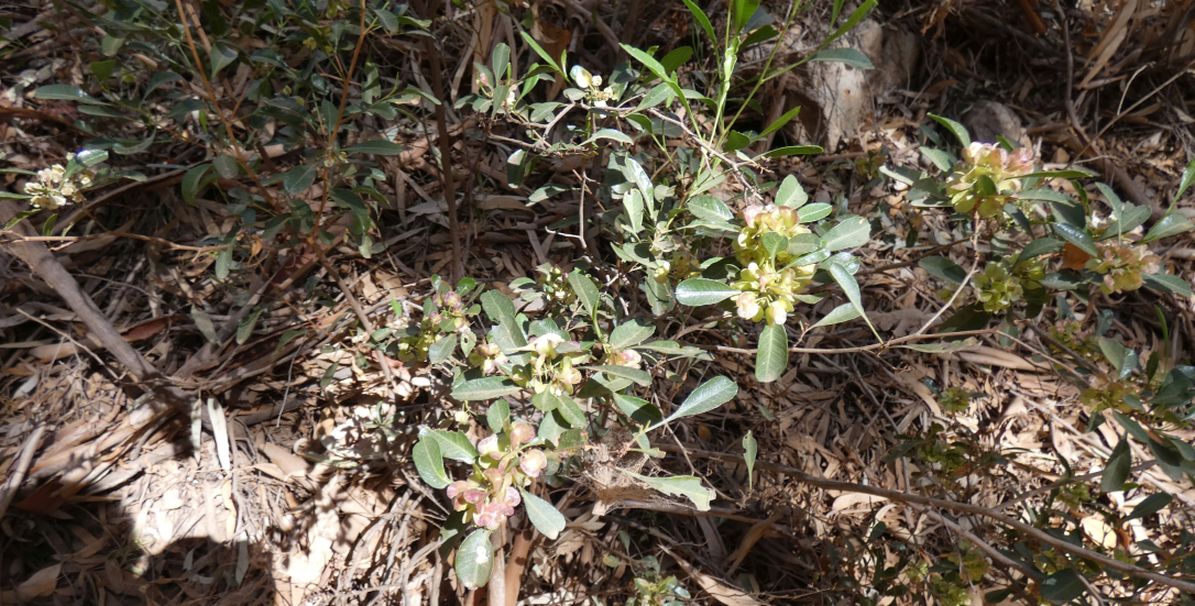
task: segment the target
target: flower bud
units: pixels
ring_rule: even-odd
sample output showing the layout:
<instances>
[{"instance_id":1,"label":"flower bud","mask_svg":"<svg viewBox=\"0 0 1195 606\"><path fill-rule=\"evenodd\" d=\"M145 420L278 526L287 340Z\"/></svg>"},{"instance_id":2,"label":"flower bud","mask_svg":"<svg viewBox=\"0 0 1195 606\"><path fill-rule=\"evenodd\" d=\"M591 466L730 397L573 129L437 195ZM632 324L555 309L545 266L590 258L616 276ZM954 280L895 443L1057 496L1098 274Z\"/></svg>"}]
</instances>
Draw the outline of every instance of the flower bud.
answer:
<instances>
[{"instance_id":1,"label":"flower bud","mask_svg":"<svg viewBox=\"0 0 1195 606\"><path fill-rule=\"evenodd\" d=\"M757 295L752 292L743 292L735 297L737 311L737 315L744 320L753 320L758 317L761 310Z\"/></svg>"},{"instance_id":2,"label":"flower bud","mask_svg":"<svg viewBox=\"0 0 1195 606\"><path fill-rule=\"evenodd\" d=\"M787 311L783 302L779 300L771 302L768 307L767 314L768 321L773 324L782 325L786 322L787 316Z\"/></svg>"},{"instance_id":3,"label":"flower bud","mask_svg":"<svg viewBox=\"0 0 1195 606\"><path fill-rule=\"evenodd\" d=\"M541 357L550 358L554 357L556 353L556 347L559 343L563 342L563 338L554 333L548 333L532 339L531 344L532 349Z\"/></svg>"}]
</instances>

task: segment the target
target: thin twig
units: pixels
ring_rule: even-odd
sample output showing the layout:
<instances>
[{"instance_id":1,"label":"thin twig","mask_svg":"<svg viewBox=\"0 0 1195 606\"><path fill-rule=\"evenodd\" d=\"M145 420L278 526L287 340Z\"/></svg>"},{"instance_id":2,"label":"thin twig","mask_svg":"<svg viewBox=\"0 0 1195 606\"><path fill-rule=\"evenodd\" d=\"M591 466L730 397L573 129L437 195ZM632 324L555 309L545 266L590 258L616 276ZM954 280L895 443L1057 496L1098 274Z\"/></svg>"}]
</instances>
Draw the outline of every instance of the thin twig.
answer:
<instances>
[{"instance_id":1,"label":"thin twig","mask_svg":"<svg viewBox=\"0 0 1195 606\"><path fill-rule=\"evenodd\" d=\"M0 519L2 519L20 487L31 464L33 456L40 444L42 437L46 430L45 426L38 426L26 440L14 464L9 470L7 479L0 489Z\"/></svg>"},{"instance_id":2,"label":"thin twig","mask_svg":"<svg viewBox=\"0 0 1195 606\"><path fill-rule=\"evenodd\" d=\"M838 348L816 348L790 347L789 351L793 353L816 354L838 354L867 352L887 349L907 342L938 339L944 339L988 335L998 332L997 328L950 332L924 335L909 335L870 345ZM757 348L742 348L727 346L715 346L714 350L723 352L743 354L753 354L757 353Z\"/></svg>"},{"instance_id":3,"label":"thin twig","mask_svg":"<svg viewBox=\"0 0 1195 606\"><path fill-rule=\"evenodd\" d=\"M757 460L756 468L769 470L789 476L800 482L823 489L873 495L894 501L917 506L942 509L982 516L1013 529L1027 537L1071 555L1097 563L1103 567L1137 578L1151 581L1195 595L1195 582L1168 576L1144 569L1131 563L1123 562L1059 538L1040 529L983 506L909 493L898 490L843 481L831 480L809 474L794 467ZM742 456L690 448L686 448L690 454L713 459L742 462ZM660 445L661 450L676 451L676 447Z\"/></svg>"},{"instance_id":4,"label":"thin twig","mask_svg":"<svg viewBox=\"0 0 1195 606\"><path fill-rule=\"evenodd\" d=\"M441 57L435 46L434 39L424 37L424 48L429 60L433 93L438 101L435 106L435 117L438 134L437 142L440 156L439 160L443 194L447 209L451 242L452 262L452 274L454 282L460 279L464 272L460 238L460 230L455 195L455 185L453 175L453 168L450 163L452 143L450 132L447 125L446 110L449 101L446 97L443 79Z\"/></svg>"}]
</instances>

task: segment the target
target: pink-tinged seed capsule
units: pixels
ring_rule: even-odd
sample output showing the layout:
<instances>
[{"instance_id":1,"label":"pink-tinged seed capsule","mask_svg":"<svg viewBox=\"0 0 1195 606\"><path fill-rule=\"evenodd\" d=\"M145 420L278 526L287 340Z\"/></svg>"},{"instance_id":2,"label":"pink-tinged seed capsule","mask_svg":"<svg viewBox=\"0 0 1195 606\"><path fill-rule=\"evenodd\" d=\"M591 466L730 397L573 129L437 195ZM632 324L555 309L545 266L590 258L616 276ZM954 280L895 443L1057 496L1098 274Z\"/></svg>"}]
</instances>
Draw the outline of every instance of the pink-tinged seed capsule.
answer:
<instances>
[{"instance_id":1,"label":"pink-tinged seed capsule","mask_svg":"<svg viewBox=\"0 0 1195 606\"><path fill-rule=\"evenodd\" d=\"M487 456L497 454L499 449L497 435L491 435L481 440L477 446L478 451L481 456Z\"/></svg>"},{"instance_id":2,"label":"pink-tinged seed capsule","mask_svg":"<svg viewBox=\"0 0 1195 606\"><path fill-rule=\"evenodd\" d=\"M547 466L547 458L543 451L536 449L531 449L524 453L520 460L519 466L523 473L532 478L537 478Z\"/></svg>"},{"instance_id":3,"label":"pink-tinged seed capsule","mask_svg":"<svg viewBox=\"0 0 1195 606\"><path fill-rule=\"evenodd\" d=\"M526 422L517 422L512 425L510 432L510 437L512 445L517 447L530 441L535 437L536 430L532 425Z\"/></svg>"}]
</instances>

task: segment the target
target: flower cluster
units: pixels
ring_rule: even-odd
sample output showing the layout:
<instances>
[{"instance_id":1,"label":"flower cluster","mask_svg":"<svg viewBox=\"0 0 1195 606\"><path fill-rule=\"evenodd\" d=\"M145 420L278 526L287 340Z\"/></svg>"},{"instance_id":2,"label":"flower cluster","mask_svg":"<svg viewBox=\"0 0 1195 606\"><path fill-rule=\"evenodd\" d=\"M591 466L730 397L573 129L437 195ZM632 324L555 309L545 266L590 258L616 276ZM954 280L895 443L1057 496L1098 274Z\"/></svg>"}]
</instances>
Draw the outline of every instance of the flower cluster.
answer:
<instances>
[{"instance_id":1,"label":"flower cluster","mask_svg":"<svg viewBox=\"0 0 1195 606\"><path fill-rule=\"evenodd\" d=\"M427 360L428 350L432 344L445 335L469 330L467 313L461 295L453 291L436 293L424 303L421 318L416 324L409 315L403 312L395 321L392 326L402 334L397 343L398 357L403 360L422 362Z\"/></svg>"},{"instance_id":2,"label":"flower cluster","mask_svg":"<svg viewBox=\"0 0 1195 606\"><path fill-rule=\"evenodd\" d=\"M800 224L795 208L770 205L752 205L743 211L744 227L738 235L735 244L736 257L743 266L733 287L741 291L734 299L739 317L753 321L765 321L770 324L783 324L794 307L796 296L804 290L812 280L816 267L812 265L794 265L797 256L789 252L787 245L770 252L764 241L768 234L780 235L785 243L798 236L811 233Z\"/></svg>"},{"instance_id":3,"label":"flower cluster","mask_svg":"<svg viewBox=\"0 0 1195 606\"><path fill-rule=\"evenodd\" d=\"M983 306L984 310L990 313L999 313L1007 310L1023 299L1026 290L1040 289L1045 273L1045 267L1039 260L1031 259L1012 265L1007 259L989 263L975 279L974 287L977 298Z\"/></svg>"},{"instance_id":4,"label":"flower cluster","mask_svg":"<svg viewBox=\"0 0 1195 606\"><path fill-rule=\"evenodd\" d=\"M447 496L452 500L454 510L463 512L465 524L472 523L480 527L493 530L503 525L522 501L519 489L524 488L541 475L547 466L547 457L542 450L525 446L535 438L536 430L530 423L516 421L505 435L494 434L480 440L476 445L479 455L470 479L453 482L446 489Z\"/></svg>"},{"instance_id":5,"label":"flower cluster","mask_svg":"<svg viewBox=\"0 0 1195 606\"><path fill-rule=\"evenodd\" d=\"M1106 295L1136 290L1143 285L1145 275L1160 272L1160 258L1151 253L1147 246L1112 242L1101 246L1101 256L1088 260L1087 268L1103 276L1100 288Z\"/></svg>"},{"instance_id":6,"label":"flower cluster","mask_svg":"<svg viewBox=\"0 0 1195 606\"><path fill-rule=\"evenodd\" d=\"M530 355L528 363L514 368L510 376L515 383L536 393L550 392L559 395L572 394L575 388L583 379L582 373L574 366L585 354L577 341L567 341L557 333L548 333L532 338L528 345Z\"/></svg>"},{"instance_id":7,"label":"flower cluster","mask_svg":"<svg viewBox=\"0 0 1195 606\"><path fill-rule=\"evenodd\" d=\"M976 211L980 217L989 218L999 215L1004 207L1021 188L1019 178L1033 171L1034 160L1033 151L1025 147L1011 152L995 144L973 142L962 151L963 161L947 178L946 188L952 204L958 212L968 214Z\"/></svg>"},{"instance_id":8,"label":"flower cluster","mask_svg":"<svg viewBox=\"0 0 1195 606\"><path fill-rule=\"evenodd\" d=\"M38 171L35 180L25 185L25 193L32 196L31 203L35 208L54 210L71 203L83 202L83 191L92 185L95 174L86 168L74 168L74 154L67 154L67 166L56 164Z\"/></svg>"},{"instance_id":9,"label":"flower cluster","mask_svg":"<svg viewBox=\"0 0 1195 606\"><path fill-rule=\"evenodd\" d=\"M574 65L570 70L570 76L578 86L583 89L584 98L595 107L604 108L608 106L608 102L615 99L615 94L611 86L602 87L603 79L600 75L594 75L580 65Z\"/></svg>"}]
</instances>

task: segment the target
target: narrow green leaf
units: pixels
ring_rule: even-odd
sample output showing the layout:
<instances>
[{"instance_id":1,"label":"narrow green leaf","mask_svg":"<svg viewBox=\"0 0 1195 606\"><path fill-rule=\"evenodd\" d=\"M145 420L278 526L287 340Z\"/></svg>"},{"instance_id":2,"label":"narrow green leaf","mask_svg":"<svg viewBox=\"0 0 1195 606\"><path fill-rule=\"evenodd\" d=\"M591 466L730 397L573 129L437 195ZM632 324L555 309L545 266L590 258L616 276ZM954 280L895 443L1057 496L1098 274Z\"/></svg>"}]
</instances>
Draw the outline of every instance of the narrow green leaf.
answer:
<instances>
[{"instance_id":1,"label":"narrow green leaf","mask_svg":"<svg viewBox=\"0 0 1195 606\"><path fill-rule=\"evenodd\" d=\"M212 45L210 49L211 71L211 77L215 78L219 72L232 63L238 56L238 50L234 47L225 43L217 43Z\"/></svg>"},{"instance_id":2,"label":"narrow green leaf","mask_svg":"<svg viewBox=\"0 0 1195 606\"><path fill-rule=\"evenodd\" d=\"M717 48L719 42L715 34L711 21L704 11L696 4L691 0L682 0L693 17L707 37L712 47Z\"/></svg>"},{"instance_id":3,"label":"narrow green leaf","mask_svg":"<svg viewBox=\"0 0 1195 606\"><path fill-rule=\"evenodd\" d=\"M587 144L600 140L609 140L614 141L628 145L633 145L634 141L631 137L624 133L615 129L605 128L597 131L582 143Z\"/></svg>"},{"instance_id":4,"label":"narrow green leaf","mask_svg":"<svg viewBox=\"0 0 1195 606\"><path fill-rule=\"evenodd\" d=\"M1185 168L1180 179L1180 183L1172 202L1172 207L1178 203L1178 202L1195 181L1195 159L1192 159Z\"/></svg>"},{"instance_id":5,"label":"narrow green leaf","mask_svg":"<svg viewBox=\"0 0 1195 606\"><path fill-rule=\"evenodd\" d=\"M716 493L711 489L704 486L699 478L692 476L651 477L624 470L624 472L647 484L654 489L667 495L687 498L692 502L698 511L709 511L712 500L716 497Z\"/></svg>"},{"instance_id":6,"label":"narrow green leaf","mask_svg":"<svg viewBox=\"0 0 1195 606\"><path fill-rule=\"evenodd\" d=\"M849 300L874 333L875 329L866 315L866 312L862 304L860 289L853 275L840 263L831 263L828 268L830 275L840 287ZM880 338L877 332L876 337Z\"/></svg>"},{"instance_id":7,"label":"narrow green leaf","mask_svg":"<svg viewBox=\"0 0 1195 606\"><path fill-rule=\"evenodd\" d=\"M875 67L871 60L862 52L853 48L834 48L821 50L808 59L811 62L836 62L843 63L861 70L871 70Z\"/></svg>"},{"instance_id":8,"label":"narrow green leaf","mask_svg":"<svg viewBox=\"0 0 1195 606\"><path fill-rule=\"evenodd\" d=\"M312 164L303 164L290 169L284 173L282 179L282 183L285 191L290 194L295 195L306 191L314 182L316 174L316 167Z\"/></svg>"},{"instance_id":9,"label":"narrow green leaf","mask_svg":"<svg viewBox=\"0 0 1195 606\"><path fill-rule=\"evenodd\" d=\"M1169 504L1174 499L1171 495L1163 492L1151 495L1140 502L1132 511L1127 519L1129 520L1147 517L1156 513Z\"/></svg>"},{"instance_id":10,"label":"narrow green leaf","mask_svg":"<svg viewBox=\"0 0 1195 606\"><path fill-rule=\"evenodd\" d=\"M738 386L734 381L724 376L716 376L694 389L675 411L661 423L667 423L677 419L701 414L717 408L734 398L738 392Z\"/></svg>"},{"instance_id":11,"label":"narrow green leaf","mask_svg":"<svg viewBox=\"0 0 1195 606\"><path fill-rule=\"evenodd\" d=\"M788 345L787 334L783 325L769 324L761 332L757 348L755 363L755 378L762 383L773 382L783 375L787 367L788 359Z\"/></svg>"},{"instance_id":12,"label":"narrow green leaf","mask_svg":"<svg viewBox=\"0 0 1195 606\"><path fill-rule=\"evenodd\" d=\"M791 145L773 149L761 155L760 157L772 159L776 158L803 155L813 155L822 153L826 150L820 146L816 145Z\"/></svg>"},{"instance_id":13,"label":"narrow green leaf","mask_svg":"<svg viewBox=\"0 0 1195 606\"><path fill-rule=\"evenodd\" d=\"M677 285L675 297L678 302L687 306L701 306L715 304L737 295L741 291L721 282L704 278L689 278Z\"/></svg>"},{"instance_id":14,"label":"narrow green leaf","mask_svg":"<svg viewBox=\"0 0 1195 606\"><path fill-rule=\"evenodd\" d=\"M361 154L387 156L399 155L404 149L402 145L386 140L379 139L362 142L345 148L342 150L348 154Z\"/></svg>"},{"instance_id":15,"label":"narrow green leaf","mask_svg":"<svg viewBox=\"0 0 1195 606\"><path fill-rule=\"evenodd\" d=\"M1142 238L1141 242L1146 243L1180 234L1191 230L1192 224L1187 218L1180 214L1172 212L1169 212L1156 222Z\"/></svg>"},{"instance_id":16,"label":"narrow green leaf","mask_svg":"<svg viewBox=\"0 0 1195 606\"><path fill-rule=\"evenodd\" d=\"M1099 257L1100 253L1091 235L1084 229L1064 223L1055 223L1053 227L1056 234L1064 240L1072 244L1084 252L1094 257Z\"/></svg>"},{"instance_id":17,"label":"narrow green leaf","mask_svg":"<svg viewBox=\"0 0 1195 606\"><path fill-rule=\"evenodd\" d=\"M520 31L520 34L523 39L532 49L539 56L551 67L563 77L565 74L562 63L556 58L551 57L541 45L525 31Z\"/></svg>"},{"instance_id":18,"label":"narrow green leaf","mask_svg":"<svg viewBox=\"0 0 1195 606\"><path fill-rule=\"evenodd\" d=\"M1153 287L1163 289L1185 297L1191 297L1193 293L1191 284L1188 280L1169 274L1160 273L1156 274L1149 274L1144 277L1147 284Z\"/></svg>"},{"instance_id":19,"label":"narrow green leaf","mask_svg":"<svg viewBox=\"0 0 1195 606\"><path fill-rule=\"evenodd\" d=\"M491 544L491 531L484 529L476 529L463 540L456 552L454 569L458 578L464 586L470 589L475 589L483 586L488 582L493 562L493 550Z\"/></svg>"},{"instance_id":20,"label":"narrow green leaf","mask_svg":"<svg viewBox=\"0 0 1195 606\"><path fill-rule=\"evenodd\" d=\"M566 525L566 520L562 513L551 503L522 488L519 488L529 521L542 534L554 541L564 529Z\"/></svg>"},{"instance_id":21,"label":"narrow green leaf","mask_svg":"<svg viewBox=\"0 0 1195 606\"><path fill-rule=\"evenodd\" d=\"M828 313L824 317L810 327L812 328L825 327L849 321L860 317L860 312L852 303L845 303L836 307Z\"/></svg>"},{"instance_id":22,"label":"narrow green leaf","mask_svg":"<svg viewBox=\"0 0 1195 606\"><path fill-rule=\"evenodd\" d=\"M188 170L184 175L181 182L181 193L184 201L190 204L194 204L205 180L204 179L211 167L210 164L205 163L194 167Z\"/></svg>"},{"instance_id":23,"label":"narrow green leaf","mask_svg":"<svg viewBox=\"0 0 1195 606\"><path fill-rule=\"evenodd\" d=\"M799 114L801 110L801 106L797 106L787 111L761 131L759 137L764 138L782 128Z\"/></svg>"},{"instance_id":24,"label":"narrow green leaf","mask_svg":"<svg viewBox=\"0 0 1195 606\"><path fill-rule=\"evenodd\" d=\"M961 283L966 276L966 270L948 258L941 256L930 256L919 261L918 266L925 270L927 273L948 283L957 284Z\"/></svg>"},{"instance_id":25,"label":"narrow green leaf","mask_svg":"<svg viewBox=\"0 0 1195 606\"><path fill-rule=\"evenodd\" d=\"M1073 569L1069 568L1053 573L1041 581L1040 588L1041 597L1051 602L1060 604L1070 602L1085 592L1085 585L1077 572Z\"/></svg>"},{"instance_id":26,"label":"narrow green leaf","mask_svg":"<svg viewBox=\"0 0 1195 606\"><path fill-rule=\"evenodd\" d=\"M40 87L34 91L33 97L38 99L49 100L76 101L74 102L93 104L107 104L103 101L91 96L78 87L72 85L62 84L51 84Z\"/></svg>"},{"instance_id":27,"label":"narrow green leaf","mask_svg":"<svg viewBox=\"0 0 1195 606\"><path fill-rule=\"evenodd\" d=\"M1131 453L1127 439L1122 438L1112 452L1107 462L1101 478L1101 488L1106 492L1113 492L1122 490L1129 473L1132 462Z\"/></svg>"},{"instance_id":28,"label":"narrow green leaf","mask_svg":"<svg viewBox=\"0 0 1195 606\"><path fill-rule=\"evenodd\" d=\"M970 146L971 140L966 128L961 124L948 118L930 113L928 116L946 128L959 142L964 147Z\"/></svg>"},{"instance_id":29,"label":"narrow green leaf","mask_svg":"<svg viewBox=\"0 0 1195 606\"><path fill-rule=\"evenodd\" d=\"M622 378L629 380L641 386L650 386L652 382L651 374L640 369L617 365L597 365L588 367L593 371L602 372L610 376Z\"/></svg>"},{"instance_id":30,"label":"narrow green leaf","mask_svg":"<svg viewBox=\"0 0 1195 606\"><path fill-rule=\"evenodd\" d=\"M520 392L521 388L502 377L484 377L476 379L466 380L452 389L451 396L455 399L461 401L487 400L514 394Z\"/></svg>"},{"instance_id":31,"label":"narrow green leaf","mask_svg":"<svg viewBox=\"0 0 1195 606\"><path fill-rule=\"evenodd\" d=\"M668 81L669 79L666 71L663 65L649 54L635 47L623 43L619 46L633 58L644 66L654 75L662 81Z\"/></svg>"}]
</instances>

